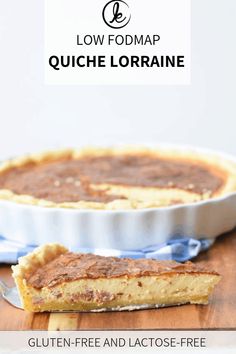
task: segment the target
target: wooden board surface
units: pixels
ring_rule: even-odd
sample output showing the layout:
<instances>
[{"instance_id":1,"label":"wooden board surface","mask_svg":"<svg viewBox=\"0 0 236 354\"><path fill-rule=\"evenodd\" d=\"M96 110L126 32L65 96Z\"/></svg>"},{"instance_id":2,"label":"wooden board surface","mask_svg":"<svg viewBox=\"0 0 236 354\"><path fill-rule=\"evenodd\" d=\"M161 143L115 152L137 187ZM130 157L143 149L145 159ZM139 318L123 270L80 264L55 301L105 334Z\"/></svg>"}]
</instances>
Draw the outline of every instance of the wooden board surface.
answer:
<instances>
[{"instance_id":1,"label":"wooden board surface","mask_svg":"<svg viewBox=\"0 0 236 354\"><path fill-rule=\"evenodd\" d=\"M77 313L73 314L30 314L15 308L8 304L2 299L0 299L0 311L1 315L0 324L0 330L63 330L86 329L218 329L236 329L236 231L219 238L213 247L208 251L201 254L194 262L206 265L220 273L223 277L211 298L209 306L199 305L187 305L177 307L129 312L98 313L90 314L86 313L82 314ZM2 265L0 267L0 278L4 280L8 285L13 285L10 267Z\"/></svg>"}]
</instances>

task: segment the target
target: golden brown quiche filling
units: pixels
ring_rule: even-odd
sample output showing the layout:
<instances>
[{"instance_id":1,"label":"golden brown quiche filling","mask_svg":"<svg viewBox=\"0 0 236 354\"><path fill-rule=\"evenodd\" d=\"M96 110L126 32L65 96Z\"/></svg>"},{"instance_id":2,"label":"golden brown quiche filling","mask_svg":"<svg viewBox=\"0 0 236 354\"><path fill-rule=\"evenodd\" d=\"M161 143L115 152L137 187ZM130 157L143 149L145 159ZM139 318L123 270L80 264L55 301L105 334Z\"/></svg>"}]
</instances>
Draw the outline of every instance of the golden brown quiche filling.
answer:
<instances>
[{"instance_id":1,"label":"golden brown quiche filling","mask_svg":"<svg viewBox=\"0 0 236 354\"><path fill-rule=\"evenodd\" d=\"M27 280L27 284L35 288L52 287L59 284L80 279L114 278L125 277L137 277L155 275L169 275L177 273L180 274L193 273L197 274L203 272L207 274L216 274L218 273L208 271L195 265L191 262L187 262L183 264L178 263L174 261L160 261L144 259L135 260L135 259L108 257L104 257L91 254L80 254L68 252L59 256L50 262L36 270L34 273L29 275Z\"/></svg>"},{"instance_id":2,"label":"golden brown quiche filling","mask_svg":"<svg viewBox=\"0 0 236 354\"><path fill-rule=\"evenodd\" d=\"M62 158L55 161L43 161L39 163L30 163L8 169L0 175L0 189L9 190L19 195L29 195L37 198L55 202L57 203L85 201L102 202L109 202L118 199L124 199L129 198L121 191L117 195L115 189L108 193L109 186L117 186L166 189L178 189L190 192L200 196L207 193L209 197L221 188L224 182L223 173L217 169L213 170L208 166L198 162L191 161L157 157L151 155L139 154L140 155L102 156L88 156L75 159L70 157ZM100 185L106 185L103 189L95 188Z\"/></svg>"}]
</instances>

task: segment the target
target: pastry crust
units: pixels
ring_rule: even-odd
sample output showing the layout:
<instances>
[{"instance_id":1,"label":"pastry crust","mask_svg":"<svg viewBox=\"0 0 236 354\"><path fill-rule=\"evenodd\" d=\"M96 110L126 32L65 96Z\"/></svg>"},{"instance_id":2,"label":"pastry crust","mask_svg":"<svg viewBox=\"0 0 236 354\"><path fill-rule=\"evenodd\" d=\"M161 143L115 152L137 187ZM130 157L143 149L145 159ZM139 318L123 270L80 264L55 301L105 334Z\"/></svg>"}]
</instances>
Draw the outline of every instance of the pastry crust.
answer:
<instances>
[{"instance_id":1,"label":"pastry crust","mask_svg":"<svg viewBox=\"0 0 236 354\"><path fill-rule=\"evenodd\" d=\"M29 290L26 279L39 268L43 266L57 257L61 254L66 253L68 250L63 245L50 243L37 248L31 253L26 256L18 258L18 264L12 267L12 271L13 271L12 275L14 279L22 302L23 308L27 309L32 310L31 299L29 295Z\"/></svg>"},{"instance_id":2,"label":"pastry crust","mask_svg":"<svg viewBox=\"0 0 236 354\"><path fill-rule=\"evenodd\" d=\"M89 254L78 254L69 252L65 247L58 244L47 244L36 249L30 254L19 259L19 264L13 267L13 276L17 285L24 309L35 312L42 311L61 311L65 310L94 311L103 311L107 309L127 309L131 310L146 307L160 307L188 303L204 304L208 303L208 297L220 278L218 273L204 269L190 262L182 264L172 261L160 261L141 259L137 260L98 256Z\"/></svg>"},{"instance_id":3,"label":"pastry crust","mask_svg":"<svg viewBox=\"0 0 236 354\"><path fill-rule=\"evenodd\" d=\"M0 189L0 199L11 201L18 203L48 207L83 209L103 209L110 210L135 209L163 207L175 204L186 204L219 197L236 191L236 165L234 162L215 155L195 152L184 150L161 148L127 147L121 148L97 148L71 149L45 152L40 154L35 154L10 160L0 165L0 175L5 172L14 168L21 167L32 162L38 164L46 162L55 161L62 158L70 158L75 159L87 157L134 155L145 154L155 157L163 158L194 163L199 163L217 176L223 179L223 186L212 195L207 191L200 196L192 191L183 190L178 188L161 188L129 186L125 186L113 184L102 183L91 186L98 191L106 191L107 195L112 194L118 195L116 200L105 202L98 202L82 200L75 202L56 202L43 199L39 199L30 195L17 194L7 189ZM119 199L119 195L126 197Z\"/></svg>"},{"instance_id":4,"label":"pastry crust","mask_svg":"<svg viewBox=\"0 0 236 354\"><path fill-rule=\"evenodd\" d=\"M60 255L69 252L67 248L59 244L53 243L48 243L48 244L38 247L32 252L25 256L19 258L18 265L12 266L13 276L15 279L18 278L24 280L31 274L35 272L38 269L59 256Z\"/></svg>"}]
</instances>

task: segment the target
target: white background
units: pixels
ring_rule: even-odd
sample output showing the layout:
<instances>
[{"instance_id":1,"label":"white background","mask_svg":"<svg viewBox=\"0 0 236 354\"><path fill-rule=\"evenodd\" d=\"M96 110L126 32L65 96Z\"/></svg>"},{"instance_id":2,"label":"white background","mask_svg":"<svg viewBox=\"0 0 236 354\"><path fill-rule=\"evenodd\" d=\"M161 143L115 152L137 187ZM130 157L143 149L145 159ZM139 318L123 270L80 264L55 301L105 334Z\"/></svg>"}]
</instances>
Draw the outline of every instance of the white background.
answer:
<instances>
[{"instance_id":1,"label":"white background","mask_svg":"<svg viewBox=\"0 0 236 354\"><path fill-rule=\"evenodd\" d=\"M23 153L61 146L74 146L97 143L135 142L146 141L156 142L163 141L199 145L236 153L236 95L235 91L236 75L236 39L236 0L192 0L192 86L107 86L45 86L43 66L43 33L44 21L43 0L0 0L0 158Z\"/></svg>"}]
</instances>

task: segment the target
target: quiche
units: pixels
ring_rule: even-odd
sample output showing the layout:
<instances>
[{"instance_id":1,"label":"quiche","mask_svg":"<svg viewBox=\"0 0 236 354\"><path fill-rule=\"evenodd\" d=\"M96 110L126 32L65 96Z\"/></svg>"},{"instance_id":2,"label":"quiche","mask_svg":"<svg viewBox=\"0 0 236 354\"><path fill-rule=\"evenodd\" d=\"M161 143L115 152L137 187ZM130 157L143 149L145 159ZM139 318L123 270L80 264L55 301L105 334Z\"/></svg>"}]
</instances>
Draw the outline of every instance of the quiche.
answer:
<instances>
[{"instance_id":1,"label":"quiche","mask_svg":"<svg viewBox=\"0 0 236 354\"><path fill-rule=\"evenodd\" d=\"M50 207L57 207L87 209L133 209L162 207L180 204L193 203L218 197L236 191L236 170L235 163L221 157L194 152L169 149L131 148L90 148L78 150L67 150L50 152L13 159L0 165L0 199L10 200L15 202Z\"/></svg>"},{"instance_id":2,"label":"quiche","mask_svg":"<svg viewBox=\"0 0 236 354\"><path fill-rule=\"evenodd\" d=\"M47 244L36 249L31 253L19 259L19 264L12 267L14 278L18 288L24 309L31 312L52 311L93 311L116 310L129 310L160 307L185 304L207 304L209 295L220 279L219 273L204 269L190 262L182 264L172 261L160 261L149 259L136 259L106 257L89 254L70 253L66 248L58 244Z\"/></svg>"}]
</instances>

